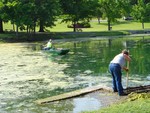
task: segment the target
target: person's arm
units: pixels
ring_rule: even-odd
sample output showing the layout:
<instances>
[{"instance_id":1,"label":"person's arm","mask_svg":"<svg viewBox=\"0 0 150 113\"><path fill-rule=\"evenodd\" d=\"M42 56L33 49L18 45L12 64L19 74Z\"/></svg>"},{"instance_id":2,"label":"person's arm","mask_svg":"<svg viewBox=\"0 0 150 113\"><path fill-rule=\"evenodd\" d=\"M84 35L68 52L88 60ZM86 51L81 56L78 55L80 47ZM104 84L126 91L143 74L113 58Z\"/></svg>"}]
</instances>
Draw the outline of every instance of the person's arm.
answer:
<instances>
[{"instance_id":1,"label":"person's arm","mask_svg":"<svg viewBox=\"0 0 150 113\"><path fill-rule=\"evenodd\" d=\"M130 62L131 60L130 56L125 54L124 53L124 58L128 61Z\"/></svg>"},{"instance_id":2,"label":"person's arm","mask_svg":"<svg viewBox=\"0 0 150 113\"><path fill-rule=\"evenodd\" d=\"M128 71L130 70L126 67L122 67L123 70Z\"/></svg>"},{"instance_id":3,"label":"person's arm","mask_svg":"<svg viewBox=\"0 0 150 113\"><path fill-rule=\"evenodd\" d=\"M124 58L129 62L131 61L131 57L130 59L129 55L124 54ZM128 71L129 71L128 67L122 67L123 70Z\"/></svg>"}]
</instances>

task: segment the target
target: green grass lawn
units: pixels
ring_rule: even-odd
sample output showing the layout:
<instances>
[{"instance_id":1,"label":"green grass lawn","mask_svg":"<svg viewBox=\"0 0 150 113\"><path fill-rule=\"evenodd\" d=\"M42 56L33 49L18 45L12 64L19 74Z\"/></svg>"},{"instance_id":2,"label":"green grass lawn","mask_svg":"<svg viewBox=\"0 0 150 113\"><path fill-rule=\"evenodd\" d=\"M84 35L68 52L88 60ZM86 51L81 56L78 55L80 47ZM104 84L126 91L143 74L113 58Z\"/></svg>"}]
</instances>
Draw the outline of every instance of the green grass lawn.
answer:
<instances>
[{"instance_id":1,"label":"green grass lawn","mask_svg":"<svg viewBox=\"0 0 150 113\"><path fill-rule=\"evenodd\" d=\"M142 24L139 22L131 21L119 20L119 22L112 24L111 24L113 32L115 29L115 31L118 30L143 30L142 28ZM108 31L108 26L106 21L102 20L100 24L98 22L96 19L94 19L90 21L91 27L92 28L83 28L81 29L85 32L89 32L94 31L92 32L104 31ZM67 24L65 23L63 23L57 22L56 26L51 29L50 30L50 31L55 32L61 31L59 32L73 31L73 29L71 28L67 28ZM150 29L150 23L145 23L144 26L145 24L145 29Z\"/></svg>"},{"instance_id":2,"label":"green grass lawn","mask_svg":"<svg viewBox=\"0 0 150 113\"><path fill-rule=\"evenodd\" d=\"M131 21L120 20L116 23L111 24L112 28L112 31L129 30L143 30L142 28L142 24L138 22L132 21ZM95 32L104 31L108 31L108 29L107 22L103 20L102 20L100 24L97 23L99 22L95 19L94 19L90 21L91 27L92 28L82 28L83 32ZM57 25L52 28L46 28L48 31L53 32L73 32L73 28L67 28L67 25L70 23L63 23L59 22L62 20L58 20L58 21L54 23ZM13 29L13 25L12 25L9 23L4 23L4 30L7 29ZM150 29L150 23L145 23L144 26L145 24L145 29ZM38 28L36 28L36 31L38 31Z\"/></svg>"},{"instance_id":3,"label":"green grass lawn","mask_svg":"<svg viewBox=\"0 0 150 113\"><path fill-rule=\"evenodd\" d=\"M38 33L39 28L37 26L36 31L36 35L29 35L25 32L27 31L19 31L19 35L17 36L15 32L5 32L4 34L0 34L0 41L18 42L21 41L37 41L46 40L50 38L57 39L57 38L61 39L66 38L72 38L87 37L104 36L113 36L126 35L130 34L129 30L140 30L140 32L144 32L143 29L142 28L142 24L138 22L133 21L129 21L121 20L121 19L116 23L111 24L112 28L112 30L110 31L108 31L107 21L103 20L102 20L100 24L98 23L97 19L93 19L90 21L91 27L92 28L82 28L82 32L78 32L74 33L73 30L73 28L69 28L66 26L70 23L61 23L61 22L60 18L57 22L54 23L57 25L52 28L47 27L45 31L48 33ZM10 31L11 30L13 30L13 26L10 22L8 23L3 23L4 31L6 31L6 29ZM144 30L150 30L150 23L145 23L145 28Z\"/></svg>"},{"instance_id":4,"label":"green grass lawn","mask_svg":"<svg viewBox=\"0 0 150 113\"><path fill-rule=\"evenodd\" d=\"M112 29L112 31L121 30L143 30L142 28L142 24L139 22L130 21L120 20L119 22L112 24L111 23ZM85 32L95 32L104 31L108 31L108 26L106 21L103 21L99 24L97 20L95 19L94 19L90 21L91 27L92 28L83 28L81 29ZM48 29L52 32L70 32L74 30L71 28L67 28L67 24L65 23L63 23L57 22L56 26L50 29ZM150 23L145 23L144 26L145 24L145 29L150 29Z\"/></svg>"}]
</instances>

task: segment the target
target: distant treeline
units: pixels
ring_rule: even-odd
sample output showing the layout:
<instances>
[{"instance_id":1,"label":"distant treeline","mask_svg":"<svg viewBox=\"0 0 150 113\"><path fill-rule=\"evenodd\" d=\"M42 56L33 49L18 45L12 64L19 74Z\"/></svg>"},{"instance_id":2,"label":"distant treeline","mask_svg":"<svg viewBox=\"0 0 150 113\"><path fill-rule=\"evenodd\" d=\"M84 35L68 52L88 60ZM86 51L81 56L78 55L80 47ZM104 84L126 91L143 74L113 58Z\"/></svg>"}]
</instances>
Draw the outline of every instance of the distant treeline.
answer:
<instances>
[{"instance_id":1,"label":"distant treeline","mask_svg":"<svg viewBox=\"0 0 150 113\"><path fill-rule=\"evenodd\" d=\"M39 29L38 32L44 32L46 27L51 27L55 26L55 22L59 19L61 19L63 23L64 22L69 22L73 27L73 31L76 32L76 26L79 22L88 23L93 17L98 19L98 23L100 23L100 19L106 19L108 23L108 30L111 30L111 23L117 21L118 18L127 17L131 17L131 15L134 20L142 22L141 23L144 30L144 22L150 22L150 1L148 0L1 0L0 3L0 33L4 33L3 26L3 22L10 22L13 26L13 31L25 30L28 32L36 32L36 27L40 28Z\"/></svg>"}]
</instances>

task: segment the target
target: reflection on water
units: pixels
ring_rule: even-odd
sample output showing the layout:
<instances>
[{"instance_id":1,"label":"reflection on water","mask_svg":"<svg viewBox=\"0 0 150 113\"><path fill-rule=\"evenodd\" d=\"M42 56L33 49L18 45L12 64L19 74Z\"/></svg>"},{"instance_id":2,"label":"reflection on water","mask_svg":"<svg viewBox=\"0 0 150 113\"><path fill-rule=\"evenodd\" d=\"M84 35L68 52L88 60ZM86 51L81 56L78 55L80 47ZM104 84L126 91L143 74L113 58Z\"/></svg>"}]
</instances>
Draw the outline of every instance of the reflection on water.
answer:
<instances>
[{"instance_id":1,"label":"reflection on water","mask_svg":"<svg viewBox=\"0 0 150 113\"><path fill-rule=\"evenodd\" d=\"M17 63L17 66L9 69L9 75L5 75L1 76L1 80L0 87L1 85L0 94L0 112L5 113L14 113L18 112L25 113L57 113L61 113L72 112L76 113L80 111L92 110L100 108L102 105L99 100L94 98L90 98L86 97L63 101L51 103L44 105L38 105L34 103L35 100L55 95L90 86L100 84L111 87L111 77L108 71L108 66L111 59L123 49L126 48L130 50L132 61L130 64L130 69L129 74L130 78L129 82L129 86L142 85L146 85L150 84L149 79L150 71L149 73L150 61L149 57L150 53L150 37L128 37L130 38L102 39L96 39L80 41L63 42L55 43L55 47L62 48L69 48L70 50L69 54L60 56L51 54L49 53L41 52L41 48L44 43L39 43L27 44L30 50L35 50L28 53L21 53L25 56L18 56L17 61L22 58L23 60ZM126 81L126 74L127 73L123 72L123 84L125 87ZM6 62L5 65L0 65L2 73L3 71L3 67L10 62ZM33 60L30 61L29 59L34 57L35 61ZM31 66L30 62L33 62L34 66ZM27 63L23 64L25 60ZM33 75L29 74L33 72ZM26 61L26 57L28 60ZM38 60L42 58L42 60ZM12 63L15 64L16 62ZM46 63L49 62L49 64Z\"/></svg>"},{"instance_id":2,"label":"reflection on water","mask_svg":"<svg viewBox=\"0 0 150 113\"><path fill-rule=\"evenodd\" d=\"M59 56L57 57L51 57L54 61L59 63L62 64L67 63L67 68L65 68L64 73L69 76L76 76L80 75L84 76L85 75L96 76L100 76L107 75L109 62L111 61L114 56L122 51L122 49L127 49L130 51L130 55L132 59L132 61L130 64L130 71L129 73L131 78L137 78L137 77L141 79L146 78L150 72L149 73L150 61L149 57L150 53L150 37L146 36L148 37L133 37L125 38L107 39L99 40L101 39L93 40L69 42L68 42L64 44L62 43L55 44L56 47L59 47L70 48L71 51L70 51L69 55L64 56L60 58ZM123 72L124 76L125 75L127 73Z\"/></svg>"},{"instance_id":3,"label":"reflection on water","mask_svg":"<svg viewBox=\"0 0 150 113\"><path fill-rule=\"evenodd\" d=\"M98 99L87 97L82 97L84 98L77 98L76 100L76 97L73 101L74 106L73 113L78 113L82 112L86 110L86 111L97 110L102 106L100 102L101 101L96 100Z\"/></svg>"}]
</instances>

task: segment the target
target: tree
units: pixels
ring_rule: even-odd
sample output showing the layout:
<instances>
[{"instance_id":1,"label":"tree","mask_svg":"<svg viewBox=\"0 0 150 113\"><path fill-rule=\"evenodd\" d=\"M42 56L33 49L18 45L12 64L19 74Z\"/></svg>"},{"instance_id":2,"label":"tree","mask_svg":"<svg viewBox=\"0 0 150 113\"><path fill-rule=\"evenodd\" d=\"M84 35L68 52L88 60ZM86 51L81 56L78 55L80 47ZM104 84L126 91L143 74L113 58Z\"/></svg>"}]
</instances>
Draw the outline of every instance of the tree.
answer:
<instances>
[{"instance_id":1,"label":"tree","mask_svg":"<svg viewBox=\"0 0 150 113\"><path fill-rule=\"evenodd\" d=\"M101 6L101 11L103 14L103 18L107 18L108 26L108 30L111 30L111 24L112 22L116 22L118 17L119 18L120 18L130 12L130 7L129 0L99 0L100 8Z\"/></svg>"},{"instance_id":2,"label":"tree","mask_svg":"<svg viewBox=\"0 0 150 113\"><path fill-rule=\"evenodd\" d=\"M102 12L102 8L100 7L102 7L100 3L98 3L96 9L95 7L95 12L93 14L94 17L97 17L98 21L98 24L100 24L100 18L102 18L103 13Z\"/></svg>"},{"instance_id":3,"label":"tree","mask_svg":"<svg viewBox=\"0 0 150 113\"><path fill-rule=\"evenodd\" d=\"M144 24L145 22L149 22L150 20L150 2L148 3L147 1L143 0L138 0L138 4L134 5L132 10L133 10L131 14L135 19L142 23L142 27L144 30Z\"/></svg>"},{"instance_id":4,"label":"tree","mask_svg":"<svg viewBox=\"0 0 150 113\"><path fill-rule=\"evenodd\" d=\"M132 10L132 6L133 2L132 4L133 1L131 0L119 0L118 2L120 9L120 11L121 15L126 17L130 16L130 14ZM134 1L134 2L135 2L136 1Z\"/></svg>"},{"instance_id":5,"label":"tree","mask_svg":"<svg viewBox=\"0 0 150 113\"><path fill-rule=\"evenodd\" d=\"M0 21L0 33L1 33L5 32L3 30L3 23L1 18Z\"/></svg>"},{"instance_id":6,"label":"tree","mask_svg":"<svg viewBox=\"0 0 150 113\"><path fill-rule=\"evenodd\" d=\"M51 27L55 25L54 22L56 21L56 17L60 14L60 11L59 0L35 0L35 12L36 20L38 24L40 27L39 32L44 32L44 28L47 27Z\"/></svg>"},{"instance_id":7,"label":"tree","mask_svg":"<svg viewBox=\"0 0 150 113\"><path fill-rule=\"evenodd\" d=\"M0 33L1 33L5 32L3 30L3 23L2 18L3 14L2 16L3 8L3 4L0 0Z\"/></svg>"},{"instance_id":8,"label":"tree","mask_svg":"<svg viewBox=\"0 0 150 113\"><path fill-rule=\"evenodd\" d=\"M62 10L62 14L64 15L63 18L62 22L70 22L74 25L73 30L75 32L76 32L75 25L80 21L89 21L89 19L91 19L95 11L96 5L98 4L98 0L68 0L70 1L66 0L60 0L60 2Z\"/></svg>"},{"instance_id":9,"label":"tree","mask_svg":"<svg viewBox=\"0 0 150 113\"><path fill-rule=\"evenodd\" d=\"M8 0L4 0L5 2L4 6L5 5L4 9L5 9L3 13L5 12L8 15L4 18L10 21L11 23L16 25L17 27L17 33L19 28L22 30L26 29L25 26L28 26L26 27L35 31L35 28L38 24L40 27L39 32L44 32L44 28L46 27L50 27L54 26L54 21L55 23L56 18L59 14L60 10L59 5L59 0Z\"/></svg>"},{"instance_id":10,"label":"tree","mask_svg":"<svg viewBox=\"0 0 150 113\"><path fill-rule=\"evenodd\" d=\"M117 21L116 20L116 18L120 18L121 16L121 14L117 3L119 3L115 0L100 0L100 2L102 9L103 14L103 18L107 18L108 26L108 30L111 30L111 24L110 26L111 22Z\"/></svg>"},{"instance_id":11,"label":"tree","mask_svg":"<svg viewBox=\"0 0 150 113\"><path fill-rule=\"evenodd\" d=\"M4 4L4 12L3 12L5 15L4 19L6 22L6 20L11 22L11 23L16 25L17 27L17 32L16 32L18 35L18 27L19 27L23 24L22 21L23 16L21 8L23 8L19 5L22 4L18 1L17 1L13 0L15 1L9 0L7 1L5 1Z\"/></svg>"}]
</instances>

